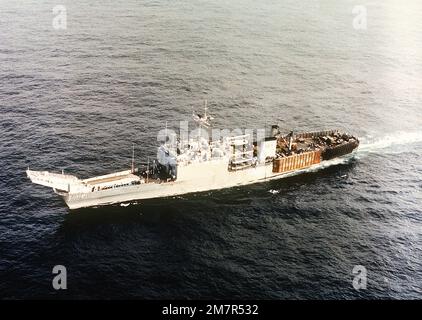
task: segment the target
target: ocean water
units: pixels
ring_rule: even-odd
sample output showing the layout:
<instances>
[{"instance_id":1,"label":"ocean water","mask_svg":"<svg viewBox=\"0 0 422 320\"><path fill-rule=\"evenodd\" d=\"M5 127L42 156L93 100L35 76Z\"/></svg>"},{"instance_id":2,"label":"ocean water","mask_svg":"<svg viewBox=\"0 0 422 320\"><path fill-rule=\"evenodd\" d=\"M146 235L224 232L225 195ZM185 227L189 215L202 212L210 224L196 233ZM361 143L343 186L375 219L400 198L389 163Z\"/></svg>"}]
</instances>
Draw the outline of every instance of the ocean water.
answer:
<instances>
[{"instance_id":1,"label":"ocean water","mask_svg":"<svg viewBox=\"0 0 422 320\"><path fill-rule=\"evenodd\" d=\"M67 15L67 30L52 28L56 1L0 1L0 299L45 298L148 298L232 298L291 299L422 298L422 4L418 1L323 1L263 0L99 1L63 0ZM156 154L157 132L166 125L176 129L179 121L188 120L193 108L199 110L206 99L218 128L259 128L277 122L285 132L336 128L357 134L362 144L354 156L299 175L267 183L165 199L144 201L125 207L117 205L69 212L62 200L47 188L31 184L25 175L25 169L62 171L84 177L129 168L132 144L136 143L136 161ZM51 285L53 265L66 265L68 290L56 291ZM354 290L352 269L359 264L367 269L367 289ZM367 29L355 29L356 5L364 5L367 11Z\"/></svg>"}]
</instances>

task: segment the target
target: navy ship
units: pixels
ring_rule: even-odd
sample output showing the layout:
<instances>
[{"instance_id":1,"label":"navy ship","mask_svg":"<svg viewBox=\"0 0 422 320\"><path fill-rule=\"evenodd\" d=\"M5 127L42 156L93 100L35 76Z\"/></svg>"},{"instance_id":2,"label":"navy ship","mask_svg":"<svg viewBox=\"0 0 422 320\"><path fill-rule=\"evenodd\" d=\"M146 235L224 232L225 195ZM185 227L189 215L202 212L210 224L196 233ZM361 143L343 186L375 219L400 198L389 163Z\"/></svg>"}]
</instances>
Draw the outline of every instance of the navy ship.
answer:
<instances>
[{"instance_id":1,"label":"navy ship","mask_svg":"<svg viewBox=\"0 0 422 320\"><path fill-rule=\"evenodd\" d=\"M174 196L190 193L227 188L278 179L296 171L300 172L330 160L350 154L359 146L359 140L353 135L336 130L296 133L292 131L286 134L281 133L279 126L273 124L270 135L259 141L254 141L251 134L233 135L214 140L199 136L183 141L179 138L175 144L164 143L157 148L157 158L140 169L135 167L133 157L131 168L127 170L84 179L69 174L30 170L26 171L28 177L34 183L52 188L55 193L62 197L70 209L131 202L137 200ZM204 116L194 114L194 120L198 123L198 127L210 128L212 117L205 112Z\"/></svg>"}]
</instances>

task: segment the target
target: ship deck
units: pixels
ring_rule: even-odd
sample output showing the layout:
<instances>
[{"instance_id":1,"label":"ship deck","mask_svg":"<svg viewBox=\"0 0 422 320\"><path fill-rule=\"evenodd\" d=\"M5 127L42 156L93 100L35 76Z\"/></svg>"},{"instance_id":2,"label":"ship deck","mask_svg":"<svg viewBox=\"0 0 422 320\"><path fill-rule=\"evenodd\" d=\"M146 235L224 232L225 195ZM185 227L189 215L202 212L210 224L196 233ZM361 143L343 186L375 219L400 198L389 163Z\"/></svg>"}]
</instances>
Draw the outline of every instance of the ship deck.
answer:
<instances>
[{"instance_id":1,"label":"ship deck","mask_svg":"<svg viewBox=\"0 0 422 320\"><path fill-rule=\"evenodd\" d=\"M139 177L133 174L132 174L128 173L130 174L116 176L92 178L84 182L88 185L96 185L105 183L112 182L129 179L138 180L139 180Z\"/></svg>"}]
</instances>

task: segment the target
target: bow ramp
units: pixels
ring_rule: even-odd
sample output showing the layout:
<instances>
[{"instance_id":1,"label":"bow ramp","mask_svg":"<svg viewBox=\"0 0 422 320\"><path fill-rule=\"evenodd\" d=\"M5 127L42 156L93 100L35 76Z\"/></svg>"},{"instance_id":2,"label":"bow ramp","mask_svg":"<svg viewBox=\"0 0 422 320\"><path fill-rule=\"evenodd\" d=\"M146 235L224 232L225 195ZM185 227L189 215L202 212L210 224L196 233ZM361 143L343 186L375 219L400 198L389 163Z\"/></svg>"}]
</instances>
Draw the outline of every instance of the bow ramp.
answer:
<instances>
[{"instance_id":1,"label":"bow ramp","mask_svg":"<svg viewBox=\"0 0 422 320\"><path fill-rule=\"evenodd\" d=\"M82 181L75 176L71 175L63 174L53 173L46 171L34 171L29 169L25 171L29 178L33 183L53 188L53 189L67 192L70 190L70 186L82 185Z\"/></svg>"},{"instance_id":2,"label":"bow ramp","mask_svg":"<svg viewBox=\"0 0 422 320\"><path fill-rule=\"evenodd\" d=\"M26 172L28 176L33 183L53 188L55 192L62 194L75 193L83 193L110 189L111 188L116 188L122 186L142 183L140 177L132 173L132 171L128 170L90 178L86 179L80 179L72 175L53 173L46 171L33 171L28 169Z\"/></svg>"}]
</instances>

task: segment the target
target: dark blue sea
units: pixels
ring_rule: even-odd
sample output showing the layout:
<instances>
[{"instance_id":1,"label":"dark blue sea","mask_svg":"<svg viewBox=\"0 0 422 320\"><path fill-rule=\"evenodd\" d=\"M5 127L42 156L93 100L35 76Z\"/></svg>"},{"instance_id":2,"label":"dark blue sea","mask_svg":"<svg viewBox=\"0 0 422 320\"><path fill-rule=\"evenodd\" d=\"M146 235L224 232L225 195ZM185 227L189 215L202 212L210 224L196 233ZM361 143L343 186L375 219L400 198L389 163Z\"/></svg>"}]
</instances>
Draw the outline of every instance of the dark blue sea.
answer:
<instances>
[{"instance_id":1,"label":"dark blue sea","mask_svg":"<svg viewBox=\"0 0 422 320\"><path fill-rule=\"evenodd\" d=\"M59 1L66 9L66 30L53 27L55 0L0 1L0 298L97 299L224 298L292 299L422 298L422 3L418 1L373 1L181 0ZM215 119L215 128L261 128L277 122L284 132L337 128L357 135L362 143L355 155L334 165L276 181L178 197L143 201L126 207L118 205L72 211L48 188L31 184L25 173L25 169L63 171L83 178L130 168L133 142L138 163L156 154L157 132L166 126L177 128L179 121L188 120L193 108L200 111L205 99ZM53 290L53 266L62 264L67 270L67 290ZM367 270L367 289L355 290L353 268L359 264ZM366 29L354 26L358 4L366 9Z\"/></svg>"}]
</instances>

